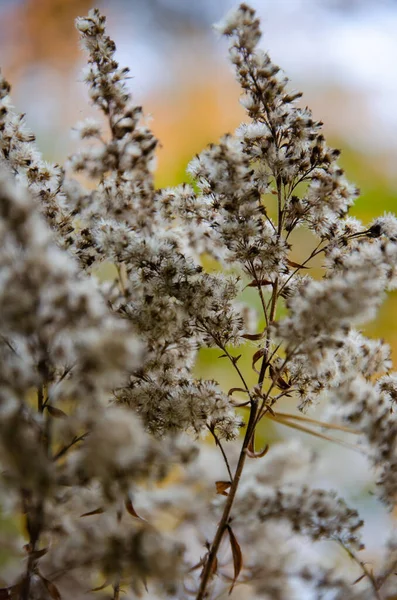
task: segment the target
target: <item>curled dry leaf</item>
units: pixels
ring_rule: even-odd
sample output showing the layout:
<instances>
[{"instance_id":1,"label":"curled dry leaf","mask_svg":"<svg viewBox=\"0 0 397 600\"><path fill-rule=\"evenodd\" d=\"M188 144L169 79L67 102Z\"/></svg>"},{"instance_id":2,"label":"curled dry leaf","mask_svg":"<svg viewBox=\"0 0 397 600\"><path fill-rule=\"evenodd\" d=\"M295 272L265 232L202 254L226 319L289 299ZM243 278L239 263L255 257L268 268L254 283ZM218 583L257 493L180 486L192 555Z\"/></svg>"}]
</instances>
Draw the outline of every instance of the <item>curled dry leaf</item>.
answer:
<instances>
[{"instance_id":1,"label":"curled dry leaf","mask_svg":"<svg viewBox=\"0 0 397 600\"><path fill-rule=\"evenodd\" d=\"M236 387L235 388L231 388L228 392L228 396L234 395L232 394L236 392L248 393L247 389Z\"/></svg>"},{"instance_id":2,"label":"curled dry leaf","mask_svg":"<svg viewBox=\"0 0 397 600\"><path fill-rule=\"evenodd\" d=\"M269 445L267 443L265 446L262 451L258 452L255 451L255 430L252 435L251 439L246 450L246 454L251 458L261 458L266 455L269 449Z\"/></svg>"},{"instance_id":3,"label":"curled dry leaf","mask_svg":"<svg viewBox=\"0 0 397 600\"><path fill-rule=\"evenodd\" d=\"M262 348L257 351L254 354L252 358L252 366L253 370L257 373L259 373L255 367L255 365L261 357L263 357L265 353L265 349L263 348Z\"/></svg>"},{"instance_id":4,"label":"curled dry leaf","mask_svg":"<svg viewBox=\"0 0 397 600\"><path fill-rule=\"evenodd\" d=\"M140 520L145 521L145 519L144 519L138 515L134 508L132 503L130 499L127 499L125 502L125 506L129 514L135 518L139 519Z\"/></svg>"},{"instance_id":5,"label":"curled dry leaf","mask_svg":"<svg viewBox=\"0 0 397 600\"><path fill-rule=\"evenodd\" d=\"M230 488L231 484L231 482L229 481L217 481L215 482L216 488L216 493L221 495L228 496L227 490Z\"/></svg>"}]
</instances>

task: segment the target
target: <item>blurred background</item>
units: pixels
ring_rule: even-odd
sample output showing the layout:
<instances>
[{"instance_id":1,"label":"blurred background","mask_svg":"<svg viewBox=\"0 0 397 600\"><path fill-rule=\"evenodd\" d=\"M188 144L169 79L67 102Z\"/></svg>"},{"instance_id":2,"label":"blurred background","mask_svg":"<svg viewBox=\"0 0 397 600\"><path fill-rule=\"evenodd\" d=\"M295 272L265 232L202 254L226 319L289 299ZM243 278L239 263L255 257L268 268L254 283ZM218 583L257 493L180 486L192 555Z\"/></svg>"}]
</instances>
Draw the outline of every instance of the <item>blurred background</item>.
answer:
<instances>
[{"instance_id":1,"label":"blurred background","mask_svg":"<svg viewBox=\"0 0 397 600\"><path fill-rule=\"evenodd\" d=\"M108 34L117 42L117 57L122 66L129 66L133 77L129 82L135 99L153 119L151 125L161 143L157 181L159 186L175 185L186 179L185 168L190 158L207 144L234 130L245 117L238 101L240 93L227 58L227 45L211 28L235 3L229 0L102 0L0 0L0 60L3 73L12 85L13 101L37 136L39 146L47 160L63 162L76 146L70 131L76 122L91 114L81 73L85 63L73 22L75 17L86 14L92 6L97 5L108 18ZM349 179L361 189L362 195L352 213L366 222L386 211L397 212L397 0L250 0L261 18L264 34L261 44L289 76L292 87L304 92L303 101L313 110L315 118L323 121L328 143L343 150L341 161ZM329 463L322 485L342 485L364 510L375 511L368 493L368 468L359 455L349 453L349 462L345 460L347 450L328 444L324 458ZM393 348L395 366L397 347L397 296L390 294L376 321L366 328L367 335L385 338ZM218 351L208 351L200 356L198 371L221 381L226 390L235 385L234 376L217 358ZM389 526L388 516L379 514L368 536L381 540L379 523ZM270 427L262 435L267 439L288 436L288 432ZM341 463L348 463L351 467L340 468ZM244 365L250 369L248 357Z\"/></svg>"}]
</instances>

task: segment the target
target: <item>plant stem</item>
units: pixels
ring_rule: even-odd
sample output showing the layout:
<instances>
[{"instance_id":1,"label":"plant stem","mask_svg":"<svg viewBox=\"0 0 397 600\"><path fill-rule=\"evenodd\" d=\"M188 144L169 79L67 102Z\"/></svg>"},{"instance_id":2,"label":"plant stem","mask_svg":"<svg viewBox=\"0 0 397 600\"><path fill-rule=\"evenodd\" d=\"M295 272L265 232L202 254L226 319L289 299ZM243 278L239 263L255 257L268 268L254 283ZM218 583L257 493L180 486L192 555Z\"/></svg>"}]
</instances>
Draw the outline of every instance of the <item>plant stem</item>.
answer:
<instances>
[{"instance_id":1,"label":"plant stem","mask_svg":"<svg viewBox=\"0 0 397 600\"><path fill-rule=\"evenodd\" d=\"M203 600L206 596L206 589L213 572L215 561L220 544L229 522L230 514L239 483L245 462L248 448L251 440L255 424L257 405L257 401L253 399L252 403L249 420L235 473L224 508L222 516L218 525L217 531L209 550L207 558L201 577L201 581L196 600Z\"/></svg>"},{"instance_id":2,"label":"plant stem","mask_svg":"<svg viewBox=\"0 0 397 600\"><path fill-rule=\"evenodd\" d=\"M375 577L371 571L367 568L366 564L357 557L354 552L347 547L341 542L340 543L343 549L347 552L351 559L355 561L356 563L361 569L369 581L373 589L376 600L382 600L382 596L379 590L379 586Z\"/></svg>"},{"instance_id":3,"label":"plant stem","mask_svg":"<svg viewBox=\"0 0 397 600\"><path fill-rule=\"evenodd\" d=\"M230 480L231 481L233 480L233 476L231 470L228 459L221 442L217 435L216 434L213 428L209 427L208 428L210 432L214 438L216 445L219 447L223 457Z\"/></svg>"},{"instance_id":4,"label":"plant stem","mask_svg":"<svg viewBox=\"0 0 397 600\"><path fill-rule=\"evenodd\" d=\"M23 600L29 600L31 579L36 567L37 558L35 558L35 554L43 526L44 516L44 504L42 496L35 500L29 491L26 497L26 491L25 496L22 500L26 515L26 525L29 538L28 550L29 554L27 563L26 572L23 580L20 598ZM50 415L47 415L44 428L40 434L40 441L47 453L50 451ZM45 405L45 387L42 383L37 389L37 409L40 414L43 413Z\"/></svg>"},{"instance_id":5,"label":"plant stem","mask_svg":"<svg viewBox=\"0 0 397 600\"><path fill-rule=\"evenodd\" d=\"M120 598L120 582L118 581L113 587L114 592L113 593L113 600L119 600Z\"/></svg>"},{"instance_id":6,"label":"plant stem","mask_svg":"<svg viewBox=\"0 0 397 600\"><path fill-rule=\"evenodd\" d=\"M85 433L79 436L75 436L71 442L67 445L62 448L54 455L53 460L56 461L67 453L69 449L77 443L84 440L88 434L88 432Z\"/></svg>"}]
</instances>

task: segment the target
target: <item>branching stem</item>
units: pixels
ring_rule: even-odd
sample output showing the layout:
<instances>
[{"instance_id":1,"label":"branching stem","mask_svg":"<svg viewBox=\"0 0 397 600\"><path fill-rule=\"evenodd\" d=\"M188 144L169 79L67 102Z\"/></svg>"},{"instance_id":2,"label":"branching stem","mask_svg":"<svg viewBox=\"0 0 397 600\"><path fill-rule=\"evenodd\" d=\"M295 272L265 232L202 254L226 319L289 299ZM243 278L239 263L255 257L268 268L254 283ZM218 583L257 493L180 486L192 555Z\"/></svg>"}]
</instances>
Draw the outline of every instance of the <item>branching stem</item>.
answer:
<instances>
[{"instance_id":1,"label":"branching stem","mask_svg":"<svg viewBox=\"0 0 397 600\"><path fill-rule=\"evenodd\" d=\"M200 587L195 600L204 600L208 583L213 573L213 569L219 547L228 524L232 507L238 487L244 466L247 454L247 450L251 441L254 429L257 406L257 402L253 399L249 420L246 431L242 448L239 459L229 492L227 497L222 516L218 525L217 531L209 550L204 568L201 577Z\"/></svg>"}]
</instances>

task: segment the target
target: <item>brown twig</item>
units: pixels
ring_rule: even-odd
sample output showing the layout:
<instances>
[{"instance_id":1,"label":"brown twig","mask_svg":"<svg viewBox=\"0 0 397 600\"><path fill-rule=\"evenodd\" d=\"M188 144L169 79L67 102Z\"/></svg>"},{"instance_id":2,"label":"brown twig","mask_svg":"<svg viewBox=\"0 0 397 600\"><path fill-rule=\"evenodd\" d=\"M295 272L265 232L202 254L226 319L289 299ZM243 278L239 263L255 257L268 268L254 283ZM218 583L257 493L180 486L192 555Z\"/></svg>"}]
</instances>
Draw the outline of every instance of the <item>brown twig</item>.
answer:
<instances>
[{"instance_id":1,"label":"brown twig","mask_svg":"<svg viewBox=\"0 0 397 600\"><path fill-rule=\"evenodd\" d=\"M231 482L233 479L233 477L228 459L220 440L216 434L214 428L209 426L208 427L208 428L214 438L216 444L219 448L222 454Z\"/></svg>"},{"instance_id":2,"label":"brown twig","mask_svg":"<svg viewBox=\"0 0 397 600\"><path fill-rule=\"evenodd\" d=\"M373 573L367 568L366 564L357 557L353 551L344 545L342 541L339 541L340 544L354 562L360 567L363 572L364 576L368 579L374 592L374 597L375 595L376 600L383 600L379 590L380 586L379 583Z\"/></svg>"},{"instance_id":3,"label":"brown twig","mask_svg":"<svg viewBox=\"0 0 397 600\"><path fill-rule=\"evenodd\" d=\"M200 586L195 600L204 600L207 586L210 579L213 574L213 570L218 550L229 521L231 511L244 466L247 454L247 450L249 446L253 432L257 407L257 403L254 399L252 403L249 421L247 427L238 463L226 501L222 516L219 523L214 539L209 549L205 565L202 572Z\"/></svg>"},{"instance_id":4,"label":"brown twig","mask_svg":"<svg viewBox=\"0 0 397 600\"><path fill-rule=\"evenodd\" d=\"M79 436L75 436L71 442L56 453L53 458L53 461L56 461L67 453L69 449L77 443L84 440L88 434L88 432L85 432L85 433Z\"/></svg>"}]
</instances>

